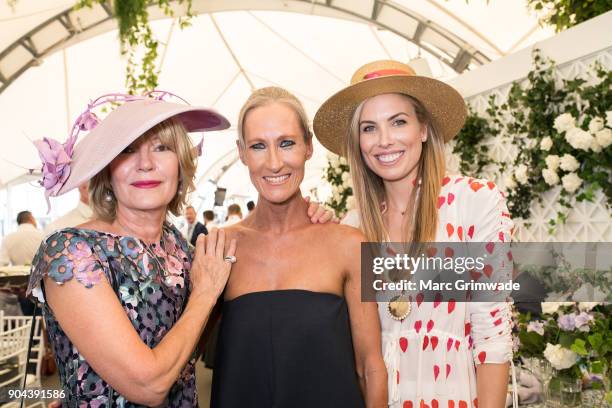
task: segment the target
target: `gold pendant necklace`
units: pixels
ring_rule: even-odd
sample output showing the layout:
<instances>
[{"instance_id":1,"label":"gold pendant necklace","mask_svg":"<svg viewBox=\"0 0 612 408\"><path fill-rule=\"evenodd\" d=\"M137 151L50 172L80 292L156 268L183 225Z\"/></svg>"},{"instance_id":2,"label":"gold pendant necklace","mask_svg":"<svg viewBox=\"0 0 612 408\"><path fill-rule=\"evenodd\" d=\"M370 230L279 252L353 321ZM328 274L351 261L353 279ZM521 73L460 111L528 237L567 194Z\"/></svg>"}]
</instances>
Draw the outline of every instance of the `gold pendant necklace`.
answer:
<instances>
[{"instance_id":1,"label":"gold pendant necklace","mask_svg":"<svg viewBox=\"0 0 612 408\"><path fill-rule=\"evenodd\" d=\"M387 306L387 310L393 320L402 321L410 314L412 307L410 299L406 297L404 293L400 295L396 295L389 301Z\"/></svg>"}]
</instances>

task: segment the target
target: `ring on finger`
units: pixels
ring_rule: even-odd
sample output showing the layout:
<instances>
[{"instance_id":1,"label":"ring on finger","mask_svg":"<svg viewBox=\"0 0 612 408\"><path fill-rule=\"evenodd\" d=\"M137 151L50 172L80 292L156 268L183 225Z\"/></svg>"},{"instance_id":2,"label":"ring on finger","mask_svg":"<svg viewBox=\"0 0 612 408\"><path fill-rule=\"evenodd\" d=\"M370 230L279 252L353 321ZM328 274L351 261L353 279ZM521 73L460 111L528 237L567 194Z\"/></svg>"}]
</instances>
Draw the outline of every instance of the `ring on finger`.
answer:
<instances>
[{"instance_id":1,"label":"ring on finger","mask_svg":"<svg viewBox=\"0 0 612 408\"><path fill-rule=\"evenodd\" d=\"M236 257L232 255L233 256L225 256L224 259L223 257L224 261L228 262L232 264L236 262L237 260L237 258Z\"/></svg>"}]
</instances>

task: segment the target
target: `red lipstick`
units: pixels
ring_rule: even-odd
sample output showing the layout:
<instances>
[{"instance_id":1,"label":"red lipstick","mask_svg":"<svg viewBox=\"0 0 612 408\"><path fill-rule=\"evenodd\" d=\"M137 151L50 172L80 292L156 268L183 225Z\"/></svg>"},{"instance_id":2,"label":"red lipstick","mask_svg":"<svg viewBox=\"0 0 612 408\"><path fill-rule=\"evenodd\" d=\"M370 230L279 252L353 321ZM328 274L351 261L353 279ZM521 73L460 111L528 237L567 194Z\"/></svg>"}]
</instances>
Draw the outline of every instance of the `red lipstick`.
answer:
<instances>
[{"instance_id":1,"label":"red lipstick","mask_svg":"<svg viewBox=\"0 0 612 408\"><path fill-rule=\"evenodd\" d=\"M132 187L133 186L137 188L148 189L157 187L157 186L162 183L160 181L150 180L141 180L143 181L139 181L132 183Z\"/></svg>"}]
</instances>

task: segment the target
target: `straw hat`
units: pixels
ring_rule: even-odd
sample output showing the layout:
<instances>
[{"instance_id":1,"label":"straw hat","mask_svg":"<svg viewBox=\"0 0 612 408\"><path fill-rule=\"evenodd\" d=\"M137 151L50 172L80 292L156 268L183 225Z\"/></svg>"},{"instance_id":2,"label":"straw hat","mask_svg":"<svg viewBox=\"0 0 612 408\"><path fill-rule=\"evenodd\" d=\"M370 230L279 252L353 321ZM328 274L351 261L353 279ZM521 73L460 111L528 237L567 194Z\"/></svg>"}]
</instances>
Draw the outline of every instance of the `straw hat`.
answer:
<instances>
[{"instance_id":1,"label":"straw hat","mask_svg":"<svg viewBox=\"0 0 612 408\"><path fill-rule=\"evenodd\" d=\"M353 76L350 85L326 100L316 113L313 125L315 135L324 147L337 154L344 154L346 140L349 136L350 122L353 114L358 105L365 100L376 95L391 93L399 93L409 95L419 100L431 115L435 126L446 143L460 131L465 121L466 115L466 105L461 95L452 87L440 81L428 77L418 76L410 66L393 60L381 60L366 64L358 69Z\"/></svg>"}]
</instances>

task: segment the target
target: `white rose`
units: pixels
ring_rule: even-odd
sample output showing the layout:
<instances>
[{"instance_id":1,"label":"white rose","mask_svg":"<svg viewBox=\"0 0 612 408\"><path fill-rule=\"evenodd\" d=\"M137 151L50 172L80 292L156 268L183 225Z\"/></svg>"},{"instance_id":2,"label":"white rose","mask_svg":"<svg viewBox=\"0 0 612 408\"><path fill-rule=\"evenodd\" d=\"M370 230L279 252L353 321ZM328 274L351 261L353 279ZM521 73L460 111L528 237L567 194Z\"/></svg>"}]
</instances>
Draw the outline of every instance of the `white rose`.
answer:
<instances>
[{"instance_id":1,"label":"white rose","mask_svg":"<svg viewBox=\"0 0 612 408\"><path fill-rule=\"evenodd\" d=\"M331 152L330 152L328 153L327 154L327 161L329 161L330 166L334 167L338 167L338 156Z\"/></svg>"},{"instance_id":2,"label":"white rose","mask_svg":"<svg viewBox=\"0 0 612 408\"><path fill-rule=\"evenodd\" d=\"M598 144L599 145L603 148L605 148L612 144L612 130L608 128L604 128L606 129L601 130L595 134L595 138Z\"/></svg>"},{"instance_id":3,"label":"white rose","mask_svg":"<svg viewBox=\"0 0 612 408\"><path fill-rule=\"evenodd\" d=\"M560 115L555 119L554 124L555 129L560 133L571 129L575 127L576 125L575 119L573 117L570 113L565 113L561 115Z\"/></svg>"},{"instance_id":4,"label":"white rose","mask_svg":"<svg viewBox=\"0 0 612 408\"><path fill-rule=\"evenodd\" d=\"M338 175L342 174L343 172L343 171L340 167L336 167L335 169L335 173Z\"/></svg>"},{"instance_id":5,"label":"white rose","mask_svg":"<svg viewBox=\"0 0 612 408\"><path fill-rule=\"evenodd\" d=\"M572 155L568 154L565 154L561 157L560 162L560 168L565 171L572 172L578 169L580 165L579 163Z\"/></svg>"},{"instance_id":6,"label":"white rose","mask_svg":"<svg viewBox=\"0 0 612 408\"><path fill-rule=\"evenodd\" d=\"M339 192L338 190L334 190L332 196L332 197L335 202L339 202L341 197Z\"/></svg>"},{"instance_id":7,"label":"white rose","mask_svg":"<svg viewBox=\"0 0 612 408\"><path fill-rule=\"evenodd\" d=\"M547 136L542 139L540 143L540 149L544 151L549 151L553 144L553 142L551 138Z\"/></svg>"},{"instance_id":8,"label":"white rose","mask_svg":"<svg viewBox=\"0 0 612 408\"><path fill-rule=\"evenodd\" d=\"M514 174L516 179L518 183L522 184L526 184L528 181L527 170L528 170L526 165L522 164L516 167L515 174Z\"/></svg>"},{"instance_id":9,"label":"white rose","mask_svg":"<svg viewBox=\"0 0 612 408\"><path fill-rule=\"evenodd\" d=\"M342 165L346 165L348 164L347 160L343 157L340 157L339 159L339 163Z\"/></svg>"},{"instance_id":10,"label":"white rose","mask_svg":"<svg viewBox=\"0 0 612 408\"><path fill-rule=\"evenodd\" d=\"M511 190L516 188L517 186L517 184L513 176L507 176L505 179L505 185L507 189Z\"/></svg>"},{"instance_id":11,"label":"white rose","mask_svg":"<svg viewBox=\"0 0 612 408\"><path fill-rule=\"evenodd\" d=\"M604 123L603 119L599 118L594 118L590 121L589 126L589 130L591 133L595 133L604 128Z\"/></svg>"},{"instance_id":12,"label":"white rose","mask_svg":"<svg viewBox=\"0 0 612 408\"><path fill-rule=\"evenodd\" d=\"M598 142L596 138L593 138L591 146L591 150L594 152L598 153L602 151L602 147Z\"/></svg>"},{"instance_id":13,"label":"white rose","mask_svg":"<svg viewBox=\"0 0 612 408\"><path fill-rule=\"evenodd\" d=\"M560 159L558 155L548 155L545 159L546 164L549 169L553 171L557 170L559 166Z\"/></svg>"},{"instance_id":14,"label":"white rose","mask_svg":"<svg viewBox=\"0 0 612 408\"><path fill-rule=\"evenodd\" d=\"M612 111L607 111L606 114L606 122L608 127L611 128L612 128Z\"/></svg>"},{"instance_id":15,"label":"white rose","mask_svg":"<svg viewBox=\"0 0 612 408\"><path fill-rule=\"evenodd\" d=\"M562 183L565 190L571 193L572 193L579 189L582 183L582 179L575 173L570 173L562 177Z\"/></svg>"},{"instance_id":16,"label":"white rose","mask_svg":"<svg viewBox=\"0 0 612 408\"><path fill-rule=\"evenodd\" d=\"M548 168L542 170L542 174L545 181L548 185L553 186L559 183L559 177L556 171L555 171Z\"/></svg>"},{"instance_id":17,"label":"white rose","mask_svg":"<svg viewBox=\"0 0 612 408\"><path fill-rule=\"evenodd\" d=\"M558 344L554 345L547 342L546 348L543 353L545 358L548 360L555 369L560 370L569 368L575 364L578 360L578 355L572 351Z\"/></svg>"},{"instance_id":18,"label":"white rose","mask_svg":"<svg viewBox=\"0 0 612 408\"><path fill-rule=\"evenodd\" d=\"M341 177L343 182L347 180L350 176L349 177L349 173L345 172L343 172Z\"/></svg>"},{"instance_id":19,"label":"white rose","mask_svg":"<svg viewBox=\"0 0 612 408\"><path fill-rule=\"evenodd\" d=\"M354 196L350 195L352 196L347 197L346 204L347 209L350 210L355 208L355 200Z\"/></svg>"},{"instance_id":20,"label":"white rose","mask_svg":"<svg viewBox=\"0 0 612 408\"><path fill-rule=\"evenodd\" d=\"M587 132L579 128L572 128L566 132L565 139L570 145L576 149L587 150L591 147L593 141L593 137Z\"/></svg>"}]
</instances>

